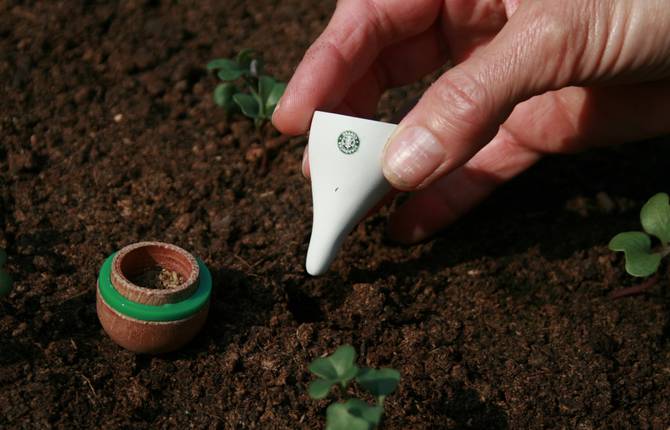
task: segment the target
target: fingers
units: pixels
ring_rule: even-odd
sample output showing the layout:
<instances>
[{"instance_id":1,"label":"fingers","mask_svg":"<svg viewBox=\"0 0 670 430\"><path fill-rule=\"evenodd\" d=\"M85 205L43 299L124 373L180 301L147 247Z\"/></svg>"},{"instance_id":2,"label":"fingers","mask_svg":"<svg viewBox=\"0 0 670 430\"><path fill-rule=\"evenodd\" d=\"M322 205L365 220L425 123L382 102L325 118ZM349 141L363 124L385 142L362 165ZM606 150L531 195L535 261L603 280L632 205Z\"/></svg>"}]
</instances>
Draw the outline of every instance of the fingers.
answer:
<instances>
[{"instance_id":1,"label":"fingers","mask_svg":"<svg viewBox=\"0 0 670 430\"><path fill-rule=\"evenodd\" d=\"M670 80L631 85L587 88L570 87L534 98L517 106L505 125L522 145L531 146L540 153L570 153L593 147L645 140L670 133L670 122L667 114L670 110Z\"/></svg>"},{"instance_id":2,"label":"fingers","mask_svg":"<svg viewBox=\"0 0 670 430\"><path fill-rule=\"evenodd\" d=\"M385 48L381 53L378 60L380 71L383 75L382 77L387 87L395 87L413 83L445 64L448 58L447 47L442 27L440 22L436 22L423 33L404 39Z\"/></svg>"},{"instance_id":3,"label":"fingers","mask_svg":"<svg viewBox=\"0 0 670 430\"><path fill-rule=\"evenodd\" d=\"M446 72L427 92L412 112L403 120L386 146L383 165L386 177L395 187L404 190L420 189L461 166L493 138L515 105L535 95L566 86L597 82L608 82L635 71L637 79L646 79L668 68L655 56L667 50L666 61L670 58L670 40L656 41L656 30L647 38L641 28L655 23L653 13L669 13L655 10L656 1L645 3L646 7L633 9L631 1L593 1L551 2L540 1L523 3L493 40L462 63ZM633 39L645 52L634 55L627 43ZM634 17L635 25L628 23ZM663 45L651 47L655 43Z\"/></svg>"},{"instance_id":4,"label":"fingers","mask_svg":"<svg viewBox=\"0 0 670 430\"><path fill-rule=\"evenodd\" d=\"M504 26L511 11L510 7L505 8L510 1L497 1L446 0L443 12L444 32L448 45L451 58L457 63L464 60L489 42L500 30Z\"/></svg>"},{"instance_id":5,"label":"fingers","mask_svg":"<svg viewBox=\"0 0 670 430\"><path fill-rule=\"evenodd\" d=\"M389 221L389 234L391 238L403 243L413 243L424 239L447 226L474 207L499 185L529 167L544 153L573 152L594 144L614 144L645 139L670 133L670 123L667 119L667 113L670 109L670 81L592 89L571 87L537 97L518 105L492 142L486 146L467 163L450 174L438 180L429 187L416 193L392 215Z\"/></svg>"},{"instance_id":6,"label":"fingers","mask_svg":"<svg viewBox=\"0 0 670 430\"><path fill-rule=\"evenodd\" d=\"M423 240L452 223L479 203L501 184L529 167L540 157L538 153L515 144L513 138L502 128L495 139L465 165L434 183L428 188L417 192L403 205L394 212L389 220L388 233L391 239L406 244L413 243Z\"/></svg>"},{"instance_id":7,"label":"fingers","mask_svg":"<svg viewBox=\"0 0 670 430\"><path fill-rule=\"evenodd\" d=\"M418 98L412 97L402 105L396 109L392 118L392 122L396 123L406 116L409 111L416 105ZM311 173L309 159L309 152L306 146L303 152L301 167L301 171L304 177L308 179L311 177ZM335 112L347 115L356 115L351 112L349 108L345 106L340 106Z\"/></svg>"},{"instance_id":8,"label":"fingers","mask_svg":"<svg viewBox=\"0 0 670 430\"><path fill-rule=\"evenodd\" d=\"M441 4L441 0L417 0L410 2L403 0L346 0L339 2L332 19L323 33L308 50L290 82L273 117L273 122L280 131L287 134L303 134L307 129L313 113L315 109L332 109L341 103L352 84L362 78L384 48L396 42L418 35L429 29L437 17Z\"/></svg>"},{"instance_id":9,"label":"fingers","mask_svg":"<svg viewBox=\"0 0 670 430\"><path fill-rule=\"evenodd\" d=\"M461 63L449 70L429 88L415 108L400 124L386 146L383 163L385 177L397 188L404 190L419 189L460 167L495 136L500 125L509 114L516 103L540 90L536 82L560 69L560 62L556 59L558 52L569 54L567 34L555 21L552 26L547 26L546 12L535 6L525 13L519 10L491 42ZM568 21L571 16L563 11L552 12ZM569 27L573 23L565 21L564 26ZM562 3L564 9L568 9L567 4Z\"/></svg>"},{"instance_id":10,"label":"fingers","mask_svg":"<svg viewBox=\"0 0 670 430\"><path fill-rule=\"evenodd\" d=\"M361 78L350 86L346 96L343 101L353 110L355 116L368 118L373 117L377 110L377 104L382 95L388 88L400 86L415 82L443 65L447 59L446 47L439 27L436 23L423 33L399 42L386 48L380 53L378 58Z\"/></svg>"}]
</instances>

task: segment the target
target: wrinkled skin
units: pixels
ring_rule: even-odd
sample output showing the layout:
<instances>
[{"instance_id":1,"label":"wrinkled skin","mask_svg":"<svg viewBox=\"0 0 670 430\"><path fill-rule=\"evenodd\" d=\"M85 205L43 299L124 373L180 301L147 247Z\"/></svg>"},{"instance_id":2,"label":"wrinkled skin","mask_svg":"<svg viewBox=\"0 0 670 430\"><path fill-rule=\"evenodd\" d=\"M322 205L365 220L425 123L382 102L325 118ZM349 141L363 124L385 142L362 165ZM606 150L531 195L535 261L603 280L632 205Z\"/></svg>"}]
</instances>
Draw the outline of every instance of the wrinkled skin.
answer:
<instances>
[{"instance_id":1,"label":"wrinkled skin","mask_svg":"<svg viewBox=\"0 0 670 430\"><path fill-rule=\"evenodd\" d=\"M391 216L389 230L391 237L405 243L420 241L454 221L492 192L498 185L528 168L544 154L574 152L593 146L639 140L670 133L670 11L665 0L537 0L531 1L459 0L341 0L325 32L312 44L296 71L272 120L277 128L288 135L305 133L315 109L368 117L374 115L379 98L386 89L415 81L449 61L455 64L434 83L402 121L388 143L384 158L384 174L396 189L415 192L411 198ZM402 131L417 127L427 131L439 149L426 152L401 137ZM302 170L309 176L309 161L305 159Z\"/></svg>"}]
</instances>

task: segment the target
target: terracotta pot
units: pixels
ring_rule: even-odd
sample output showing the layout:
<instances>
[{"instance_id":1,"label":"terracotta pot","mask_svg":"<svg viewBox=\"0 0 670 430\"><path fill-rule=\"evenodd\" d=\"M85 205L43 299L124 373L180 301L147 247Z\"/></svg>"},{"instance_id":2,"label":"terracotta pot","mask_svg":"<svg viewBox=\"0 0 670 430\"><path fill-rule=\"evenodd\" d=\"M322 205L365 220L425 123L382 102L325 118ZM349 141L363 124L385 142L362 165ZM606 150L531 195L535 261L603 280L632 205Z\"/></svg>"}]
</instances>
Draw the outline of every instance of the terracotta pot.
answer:
<instances>
[{"instance_id":1,"label":"terracotta pot","mask_svg":"<svg viewBox=\"0 0 670 430\"><path fill-rule=\"evenodd\" d=\"M137 353L162 353L176 350L190 341L202 327L207 317L211 287L211 276L205 265L183 249L173 245L159 242L142 242L127 246L111 256L104 263L99 275L96 302L98 316L105 331L120 346ZM154 268L161 268L177 272L184 281L176 287L167 289L152 289L137 285L130 281L140 274Z\"/></svg>"}]
</instances>

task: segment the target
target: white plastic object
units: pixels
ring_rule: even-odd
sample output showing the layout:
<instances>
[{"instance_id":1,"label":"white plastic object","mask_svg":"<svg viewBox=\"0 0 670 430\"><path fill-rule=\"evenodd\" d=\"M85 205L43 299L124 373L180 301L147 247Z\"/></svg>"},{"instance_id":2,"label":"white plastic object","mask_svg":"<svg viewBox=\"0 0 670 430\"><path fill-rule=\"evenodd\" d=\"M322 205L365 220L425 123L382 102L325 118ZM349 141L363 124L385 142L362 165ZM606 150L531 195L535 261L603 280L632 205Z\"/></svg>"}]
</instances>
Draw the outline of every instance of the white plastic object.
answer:
<instances>
[{"instance_id":1,"label":"white plastic object","mask_svg":"<svg viewBox=\"0 0 670 430\"><path fill-rule=\"evenodd\" d=\"M358 223L391 189L382 172L382 155L385 144L395 128L395 124L318 111L313 116L309 137L308 148L311 176L313 207L313 219L312 232L306 259L306 271L313 276L324 274L336 256L345 238Z\"/></svg>"}]
</instances>

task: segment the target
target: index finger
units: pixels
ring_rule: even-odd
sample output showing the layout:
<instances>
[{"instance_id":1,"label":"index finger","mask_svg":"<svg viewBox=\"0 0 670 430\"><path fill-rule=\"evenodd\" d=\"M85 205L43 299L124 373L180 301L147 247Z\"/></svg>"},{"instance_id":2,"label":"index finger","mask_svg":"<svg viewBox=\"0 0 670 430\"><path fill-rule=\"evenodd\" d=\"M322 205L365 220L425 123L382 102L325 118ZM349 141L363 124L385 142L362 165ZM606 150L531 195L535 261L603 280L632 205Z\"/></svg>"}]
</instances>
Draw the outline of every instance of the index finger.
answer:
<instances>
[{"instance_id":1,"label":"index finger","mask_svg":"<svg viewBox=\"0 0 670 430\"><path fill-rule=\"evenodd\" d=\"M442 0L343 0L338 3L334 14L325 30L307 51L290 82L273 116L273 123L283 133L292 135L306 132L314 111L318 109L331 110L341 103L351 85L365 74L383 49L394 42L419 34L429 28L437 20Z\"/></svg>"}]
</instances>

